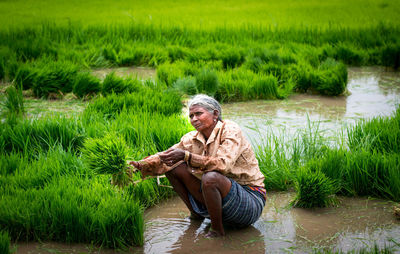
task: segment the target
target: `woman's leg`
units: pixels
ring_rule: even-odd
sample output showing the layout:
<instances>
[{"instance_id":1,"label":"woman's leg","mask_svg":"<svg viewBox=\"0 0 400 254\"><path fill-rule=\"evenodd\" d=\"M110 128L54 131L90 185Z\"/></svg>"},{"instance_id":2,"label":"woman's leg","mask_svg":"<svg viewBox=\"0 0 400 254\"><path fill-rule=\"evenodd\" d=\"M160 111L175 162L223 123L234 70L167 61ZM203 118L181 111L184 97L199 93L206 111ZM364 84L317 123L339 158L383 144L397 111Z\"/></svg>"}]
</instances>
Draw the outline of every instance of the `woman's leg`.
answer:
<instances>
[{"instance_id":1,"label":"woman's leg","mask_svg":"<svg viewBox=\"0 0 400 254\"><path fill-rule=\"evenodd\" d=\"M180 197L184 202L190 211L195 214L195 213L189 200L188 193L189 191L193 197L200 202L204 204L204 200L201 192L200 191L201 185L201 181L189 172L188 167L186 163L183 163L178 166L165 174L172 186L173 186L174 190Z\"/></svg>"},{"instance_id":2,"label":"woman's leg","mask_svg":"<svg viewBox=\"0 0 400 254\"><path fill-rule=\"evenodd\" d=\"M222 199L227 196L230 190L231 186L231 182L228 178L217 172L206 172L202 177L202 191L206 207L210 216L212 229L219 235L225 235L225 234L222 222ZM209 236L211 237L213 232L209 232Z\"/></svg>"}]
</instances>

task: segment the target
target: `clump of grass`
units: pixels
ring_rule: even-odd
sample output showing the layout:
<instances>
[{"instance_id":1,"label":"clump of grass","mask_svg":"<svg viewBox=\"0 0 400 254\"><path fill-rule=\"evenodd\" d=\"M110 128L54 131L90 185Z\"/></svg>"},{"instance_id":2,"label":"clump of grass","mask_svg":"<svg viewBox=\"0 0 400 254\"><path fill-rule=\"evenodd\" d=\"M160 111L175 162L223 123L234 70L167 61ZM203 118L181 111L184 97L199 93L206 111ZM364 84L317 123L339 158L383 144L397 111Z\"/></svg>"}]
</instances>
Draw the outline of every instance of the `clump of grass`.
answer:
<instances>
[{"instance_id":1,"label":"clump of grass","mask_svg":"<svg viewBox=\"0 0 400 254\"><path fill-rule=\"evenodd\" d=\"M194 77L188 76L189 77L180 78L176 81L174 83L172 86L173 88L174 89L184 94L189 95L193 95L198 93L197 87L196 84L196 80Z\"/></svg>"},{"instance_id":2,"label":"clump of grass","mask_svg":"<svg viewBox=\"0 0 400 254\"><path fill-rule=\"evenodd\" d=\"M0 57L0 80L6 79L5 78L5 65L3 57Z\"/></svg>"},{"instance_id":3,"label":"clump of grass","mask_svg":"<svg viewBox=\"0 0 400 254\"><path fill-rule=\"evenodd\" d=\"M6 98L4 102L2 102L2 107L3 105L4 110L2 113L8 123L12 125L15 125L18 119L19 119L24 115L25 111L22 89L19 89L14 86L11 86L6 89Z\"/></svg>"},{"instance_id":4,"label":"clump of grass","mask_svg":"<svg viewBox=\"0 0 400 254\"><path fill-rule=\"evenodd\" d=\"M24 159L20 153L18 153L12 152L14 153L6 154L0 154L0 175L6 176L7 175L14 174L14 173L20 166L20 165L24 164Z\"/></svg>"},{"instance_id":5,"label":"clump of grass","mask_svg":"<svg viewBox=\"0 0 400 254\"><path fill-rule=\"evenodd\" d=\"M84 73L79 73L76 77L75 82L73 88L73 93L80 98L82 98L99 93L101 90L101 83L99 79L88 72L82 72Z\"/></svg>"},{"instance_id":6,"label":"clump of grass","mask_svg":"<svg viewBox=\"0 0 400 254\"><path fill-rule=\"evenodd\" d=\"M2 195L2 201L0 205L0 223L3 229L7 230L12 239L27 240L47 240L63 242L88 243L113 248L121 248L134 245L143 245L143 238L144 226L142 206L136 202L129 202L123 194L108 187L109 184L107 178L81 178L63 177L51 182L42 188L18 189L11 189Z\"/></svg>"},{"instance_id":7,"label":"clump of grass","mask_svg":"<svg viewBox=\"0 0 400 254\"><path fill-rule=\"evenodd\" d=\"M117 94L126 93L130 93L139 91L142 87L142 86L139 80L133 79L127 78L129 79L124 79L116 75L115 72L111 72L111 73L107 75L103 82L102 93L104 95L112 94L113 93Z\"/></svg>"},{"instance_id":8,"label":"clump of grass","mask_svg":"<svg viewBox=\"0 0 400 254\"><path fill-rule=\"evenodd\" d=\"M196 81L198 92L203 93L205 93L209 95L214 96L218 88L218 80L217 73L213 70L205 68L203 68L196 76Z\"/></svg>"},{"instance_id":9,"label":"clump of grass","mask_svg":"<svg viewBox=\"0 0 400 254\"><path fill-rule=\"evenodd\" d=\"M334 194L335 194L337 190L334 182L327 177L320 171L312 171L306 168L303 168L298 171L295 182L295 188L297 193L295 198L292 202L293 206L306 208L319 207L326 207L331 205L335 203L336 201Z\"/></svg>"},{"instance_id":10,"label":"clump of grass","mask_svg":"<svg viewBox=\"0 0 400 254\"><path fill-rule=\"evenodd\" d=\"M347 129L348 137L348 145L351 150L357 150L364 149L370 151L375 151L381 153L400 153L400 108L398 108L395 113L394 117L379 117L365 121L360 121L355 125Z\"/></svg>"},{"instance_id":11,"label":"clump of grass","mask_svg":"<svg viewBox=\"0 0 400 254\"><path fill-rule=\"evenodd\" d=\"M89 168L93 170L97 174L112 174L114 183L121 187L126 185L129 183L130 179L127 171L129 167L128 166L127 161L130 154L130 149L123 138L117 136L112 134L108 134L102 138L89 139L85 141L83 150L82 151L83 156Z\"/></svg>"},{"instance_id":12,"label":"clump of grass","mask_svg":"<svg viewBox=\"0 0 400 254\"><path fill-rule=\"evenodd\" d=\"M76 118L69 118L57 116L48 116L37 120L32 120L26 119L17 123L13 126L6 125L1 129L0 136L0 144L5 152L21 152L29 156L34 156L39 153L45 151L59 143L65 150L69 150L78 151L86 135L82 125Z\"/></svg>"},{"instance_id":13,"label":"clump of grass","mask_svg":"<svg viewBox=\"0 0 400 254\"><path fill-rule=\"evenodd\" d=\"M393 67L396 71L400 66L400 43L396 43L398 44L390 44L383 48L382 53L382 63L384 66L388 66Z\"/></svg>"},{"instance_id":14,"label":"clump of grass","mask_svg":"<svg viewBox=\"0 0 400 254\"><path fill-rule=\"evenodd\" d=\"M15 75L14 82L17 86L21 86L23 89L24 90L28 89L32 87L35 81L37 71L32 67L26 64L21 64L18 69Z\"/></svg>"},{"instance_id":15,"label":"clump of grass","mask_svg":"<svg viewBox=\"0 0 400 254\"><path fill-rule=\"evenodd\" d=\"M33 92L36 97L42 97L47 98L62 97L66 93L72 92L73 88L74 81L77 74L77 66L70 62L66 61L62 61L56 62L51 61L47 64L43 63L40 67L37 68L37 74L32 88Z\"/></svg>"},{"instance_id":16,"label":"clump of grass","mask_svg":"<svg viewBox=\"0 0 400 254\"><path fill-rule=\"evenodd\" d=\"M0 231L0 253L7 254L11 253L10 252L10 241L11 241L9 236L7 232L5 231Z\"/></svg>"},{"instance_id":17,"label":"clump of grass","mask_svg":"<svg viewBox=\"0 0 400 254\"><path fill-rule=\"evenodd\" d=\"M146 89L132 94L127 93L119 95L114 94L104 97L97 98L96 100L89 104L85 111L85 114L90 114L93 112L99 112L109 117L114 117L124 110L131 112L151 112L160 113L167 116L181 112L182 108L181 98L179 94L173 91L161 91L150 89Z\"/></svg>"}]
</instances>

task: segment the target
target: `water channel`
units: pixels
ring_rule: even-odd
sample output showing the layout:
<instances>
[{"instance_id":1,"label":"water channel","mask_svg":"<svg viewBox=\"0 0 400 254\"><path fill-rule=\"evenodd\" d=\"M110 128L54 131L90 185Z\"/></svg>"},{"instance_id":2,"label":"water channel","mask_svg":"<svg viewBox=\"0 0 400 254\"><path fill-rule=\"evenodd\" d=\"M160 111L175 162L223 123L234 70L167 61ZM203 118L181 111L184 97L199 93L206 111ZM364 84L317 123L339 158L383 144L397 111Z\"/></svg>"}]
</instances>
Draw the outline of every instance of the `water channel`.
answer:
<instances>
[{"instance_id":1,"label":"water channel","mask_svg":"<svg viewBox=\"0 0 400 254\"><path fill-rule=\"evenodd\" d=\"M130 248L129 253L303 253L308 253L314 250L349 251L373 247L376 243L380 248L390 246L400 253L400 221L394 217L392 209L394 203L390 201L364 197L340 197L338 206L329 208L309 209L292 208L288 205L294 196L294 192L269 192L265 209L261 217L254 225L241 230L227 229L225 238L210 239L203 237L210 225L210 220L192 221L186 217L190 214L179 197L174 197L146 210L145 215L146 225L144 246L139 248ZM256 143L258 137L268 132L281 133L290 136L316 122L324 135L335 136L344 128L359 120L379 116L391 116L400 102L400 73L374 67L349 68L348 96L326 97L317 95L299 94L282 101L258 101L223 104L223 117L237 122L252 141ZM78 245L74 246L46 243L28 247L24 244L19 244L17 253L98 253L92 249ZM114 253L114 250L101 250L100 253Z\"/></svg>"}]
</instances>

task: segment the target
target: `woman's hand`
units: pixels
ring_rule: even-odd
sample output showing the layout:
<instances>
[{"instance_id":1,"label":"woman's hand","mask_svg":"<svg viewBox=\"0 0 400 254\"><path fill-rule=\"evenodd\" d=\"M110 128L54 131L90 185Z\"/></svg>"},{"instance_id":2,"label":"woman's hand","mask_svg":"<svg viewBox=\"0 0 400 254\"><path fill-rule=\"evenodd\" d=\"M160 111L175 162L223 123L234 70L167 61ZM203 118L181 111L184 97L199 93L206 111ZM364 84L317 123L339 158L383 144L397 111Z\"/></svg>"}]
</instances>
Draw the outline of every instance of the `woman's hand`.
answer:
<instances>
[{"instance_id":1,"label":"woman's hand","mask_svg":"<svg viewBox=\"0 0 400 254\"><path fill-rule=\"evenodd\" d=\"M171 166L175 164L177 162L184 159L185 153L185 151L181 149L177 148L170 148L164 152L160 153L159 154L161 161L167 165L167 166Z\"/></svg>"}]
</instances>

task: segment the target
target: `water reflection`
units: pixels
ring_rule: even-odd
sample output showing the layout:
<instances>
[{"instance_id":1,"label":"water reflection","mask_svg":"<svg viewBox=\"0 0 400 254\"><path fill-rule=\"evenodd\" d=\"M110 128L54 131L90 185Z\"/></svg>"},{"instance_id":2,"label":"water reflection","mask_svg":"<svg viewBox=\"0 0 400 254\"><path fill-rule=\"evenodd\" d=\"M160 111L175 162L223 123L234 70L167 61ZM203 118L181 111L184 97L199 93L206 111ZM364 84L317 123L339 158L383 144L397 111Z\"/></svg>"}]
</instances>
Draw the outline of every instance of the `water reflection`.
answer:
<instances>
[{"instance_id":1,"label":"water reflection","mask_svg":"<svg viewBox=\"0 0 400 254\"><path fill-rule=\"evenodd\" d=\"M376 199L362 198L340 197L338 207L307 209L291 208L289 204L296 194L292 192L270 192L262 215L259 220L250 227L240 230L226 228L226 238L208 239L203 237L210 225L209 219L202 221L191 221L185 218L189 213L183 202L177 196L155 208L150 208L146 213L147 228L145 232L145 246L140 251L146 253L283 253L289 252L298 253L309 253L316 249L325 250L349 251L377 245L381 247L388 246L395 246L400 243L400 221L395 218L392 213L393 202Z\"/></svg>"},{"instance_id":2,"label":"water reflection","mask_svg":"<svg viewBox=\"0 0 400 254\"><path fill-rule=\"evenodd\" d=\"M183 203L178 197L174 197L156 207L151 208L146 211L146 220L145 245L141 251L145 253L240 253L265 253L265 245L263 235L256 226L252 226L242 229L238 229L226 228L227 237L223 238L208 239L204 237L211 225L210 219L206 219L202 221L191 220L187 218L189 212Z\"/></svg>"},{"instance_id":3,"label":"water reflection","mask_svg":"<svg viewBox=\"0 0 400 254\"><path fill-rule=\"evenodd\" d=\"M285 100L279 101L255 101L226 104L222 105L224 118L236 121L244 130L248 138L256 141L260 135L271 132L278 134L282 132L286 135L292 136L307 127L308 121L314 122L318 122L320 132L325 132L329 136L335 136L344 127L354 124L357 120L379 116L389 116L395 111L396 107L400 102L400 73L387 71L383 68L371 67L367 68L364 67L360 68L349 68L349 76L348 89L349 95L345 96L330 97L317 95L310 95L306 94L294 95Z\"/></svg>"}]
</instances>

